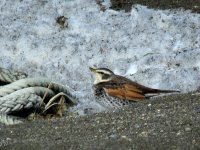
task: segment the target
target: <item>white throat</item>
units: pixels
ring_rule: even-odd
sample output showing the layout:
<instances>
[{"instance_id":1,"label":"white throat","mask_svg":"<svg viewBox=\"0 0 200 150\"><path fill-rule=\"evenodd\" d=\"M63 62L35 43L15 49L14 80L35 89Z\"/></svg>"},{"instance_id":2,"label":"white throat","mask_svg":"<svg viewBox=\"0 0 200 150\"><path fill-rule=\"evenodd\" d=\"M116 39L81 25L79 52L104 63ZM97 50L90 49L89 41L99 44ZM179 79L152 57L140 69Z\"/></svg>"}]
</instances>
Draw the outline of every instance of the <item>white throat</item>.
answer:
<instances>
[{"instance_id":1,"label":"white throat","mask_svg":"<svg viewBox=\"0 0 200 150\"><path fill-rule=\"evenodd\" d=\"M95 84L95 85L99 83L106 82L111 80L111 78L106 79L102 79L102 76L98 74L95 74L95 80L93 84Z\"/></svg>"}]
</instances>

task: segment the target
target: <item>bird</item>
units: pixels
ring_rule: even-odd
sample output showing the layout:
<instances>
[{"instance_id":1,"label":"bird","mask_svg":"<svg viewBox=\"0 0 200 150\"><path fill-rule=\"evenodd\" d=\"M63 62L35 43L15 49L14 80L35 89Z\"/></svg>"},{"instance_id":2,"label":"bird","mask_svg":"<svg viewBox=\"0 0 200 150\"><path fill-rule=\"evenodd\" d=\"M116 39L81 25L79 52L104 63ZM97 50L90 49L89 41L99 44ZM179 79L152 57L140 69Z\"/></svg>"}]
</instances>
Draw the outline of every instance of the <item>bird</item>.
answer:
<instances>
[{"instance_id":1,"label":"bird","mask_svg":"<svg viewBox=\"0 0 200 150\"><path fill-rule=\"evenodd\" d=\"M93 86L94 91L94 95L96 99L96 101L102 105L107 108L118 108L132 104L135 102L141 101L150 98L149 94L155 94L152 96L154 96L161 93L168 93L179 92L181 91L173 90L165 90L150 88L133 81L125 77L118 75L114 74L114 72L106 68L99 68L91 67L89 68L94 74L95 78Z\"/></svg>"}]
</instances>

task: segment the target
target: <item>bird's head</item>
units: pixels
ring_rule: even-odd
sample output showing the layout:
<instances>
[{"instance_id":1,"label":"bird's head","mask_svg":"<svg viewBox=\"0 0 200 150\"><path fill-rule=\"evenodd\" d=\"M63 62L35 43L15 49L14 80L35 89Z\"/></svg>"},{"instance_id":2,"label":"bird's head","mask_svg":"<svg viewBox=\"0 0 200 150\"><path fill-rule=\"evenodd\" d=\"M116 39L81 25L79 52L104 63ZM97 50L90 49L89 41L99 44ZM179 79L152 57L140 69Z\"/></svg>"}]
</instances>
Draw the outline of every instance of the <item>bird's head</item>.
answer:
<instances>
[{"instance_id":1,"label":"bird's head","mask_svg":"<svg viewBox=\"0 0 200 150\"><path fill-rule=\"evenodd\" d=\"M111 80L112 80L112 78L114 74L112 71L106 68L94 68L90 67L90 70L94 73L95 77L94 85L95 84L102 83L103 82L107 82Z\"/></svg>"}]
</instances>

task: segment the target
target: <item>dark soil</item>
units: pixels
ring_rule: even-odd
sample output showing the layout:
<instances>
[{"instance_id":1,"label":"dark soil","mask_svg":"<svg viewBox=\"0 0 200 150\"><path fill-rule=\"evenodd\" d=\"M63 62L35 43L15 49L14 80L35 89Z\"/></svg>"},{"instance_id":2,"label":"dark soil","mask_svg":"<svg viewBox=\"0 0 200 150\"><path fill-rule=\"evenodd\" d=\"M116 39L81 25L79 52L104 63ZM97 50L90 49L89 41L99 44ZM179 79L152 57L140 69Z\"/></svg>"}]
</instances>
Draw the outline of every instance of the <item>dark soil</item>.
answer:
<instances>
[{"instance_id":1,"label":"dark soil","mask_svg":"<svg viewBox=\"0 0 200 150\"><path fill-rule=\"evenodd\" d=\"M187 10L192 10L190 11L200 13L200 0L111 0L111 4L112 4L111 8L117 10L125 10L126 12L130 11L132 6L136 4L139 4L147 6L150 8L163 9L179 9L181 8Z\"/></svg>"},{"instance_id":2,"label":"dark soil","mask_svg":"<svg viewBox=\"0 0 200 150\"><path fill-rule=\"evenodd\" d=\"M83 117L74 116L53 120L40 120L12 126L2 126L0 129L0 149L44 149L178 149L182 150L195 149L195 150L200 149L200 113L197 111L200 107L200 95L184 94L179 95L174 95L152 99L137 103L133 106L122 109L110 111Z\"/></svg>"}]
</instances>

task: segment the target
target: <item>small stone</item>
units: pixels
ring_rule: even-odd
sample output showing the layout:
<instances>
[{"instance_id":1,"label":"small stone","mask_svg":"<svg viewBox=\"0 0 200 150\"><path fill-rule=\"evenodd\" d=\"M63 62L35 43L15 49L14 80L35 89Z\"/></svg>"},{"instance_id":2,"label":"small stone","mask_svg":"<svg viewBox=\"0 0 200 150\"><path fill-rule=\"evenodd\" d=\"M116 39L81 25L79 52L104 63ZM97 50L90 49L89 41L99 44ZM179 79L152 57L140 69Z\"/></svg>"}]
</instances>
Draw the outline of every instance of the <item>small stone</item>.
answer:
<instances>
[{"instance_id":1,"label":"small stone","mask_svg":"<svg viewBox=\"0 0 200 150\"><path fill-rule=\"evenodd\" d=\"M141 127L137 124L135 124L135 128L138 128Z\"/></svg>"},{"instance_id":2,"label":"small stone","mask_svg":"<svg viewBox=\"0 0 200 150\"><path fill-rule=\"evenodd\" d=\"M120 138L118 137L120 136L116 133L111 133L113 134L109 135L109 138L114 139Z\"/></svg>"},{"instance_id":3,"label":"small stone","mask_svg":"<svg viewBox=\"0 0 200 150\"><path fill-rule=\"evenodd\" d=\"M140 136L143 137L148 137L148 133L146 132L141 132Z\"/></svg>"},{"instance_id":4,"label":"small stone","mask_svg":"<svg viewBox=\"0 0 200 150\"><path fill-rule=\"evenodd\" d=\"M191 131L191 128L190 127L186 127L185 130L186 132Z\"/></svg>"},{"instance_id":5,"label":"small stone","mask_svg":"<svg viewBox=\"0 0 200 150\"><path fill-rule=\"evenodd\" d=\"M181 135L181 134L180 130L177 134L177 135Z\"/></svg>"},{"instance_id":6,"label":"small stone","mask_svg":"<svg viewBox=\"0 0 200 150\"><path fill-rule=\"evenodd\" d=\"M6 138L7 141L10 141L12 139L10 138Z\"/></svg>"},{"instance_id":7,"label":"small stone","mask_svg":"<svg viewBox=\"0 0 200 150\"><path fill-rule=\"evenodd\" d=\"M127 137L128 136L126 136L124 135L120 137L129 141L132 141L132 139Z\"/></svg>"}]
</instances>

